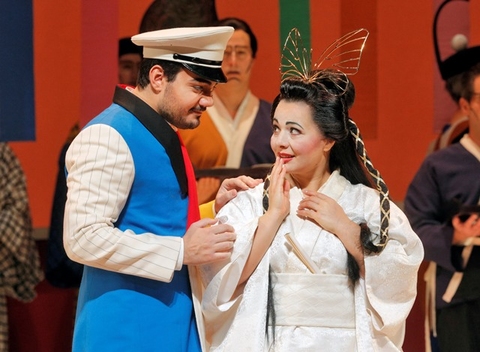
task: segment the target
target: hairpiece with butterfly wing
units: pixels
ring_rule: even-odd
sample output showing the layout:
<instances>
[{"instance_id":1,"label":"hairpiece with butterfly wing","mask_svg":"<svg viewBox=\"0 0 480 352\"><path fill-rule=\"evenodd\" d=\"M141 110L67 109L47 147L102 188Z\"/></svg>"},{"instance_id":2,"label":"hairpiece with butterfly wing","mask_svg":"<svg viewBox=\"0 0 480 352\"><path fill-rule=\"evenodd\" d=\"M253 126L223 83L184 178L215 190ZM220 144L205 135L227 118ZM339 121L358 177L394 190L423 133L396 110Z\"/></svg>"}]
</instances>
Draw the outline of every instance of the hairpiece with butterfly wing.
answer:
<instances>
[{"instance_id":1,"label":"hairpiece with butterfly wing","mask_svg":"<svg viewBox=\"0 0 480 352\"><path fill-rule=\"evenodd\" d=\"M361 58L369 32L365 29L360 29L350 32L338 39L327 47L315 63L312 63L312 57L313 49L308 50L304 46L300 33L297 28L293 28L287 37L283 48L280 69L282 82L286 79L293 78L297 78L309 83L328 77L334 77L333 83L338 87L343 95L347 90L349 81L347 76L356 74L359 69ZM339 81L342 85L338 84Z\"/></svg>"},{"instance_id":2,"label":"hairpiece with butterfly wing","mask_svg":"<svg viewBox=\"0 0 480 352\"><path fill-rule=\"evenodd\" d=\"M359 69L362 55L369 32L365 29L357 29L342 36L327 47L314 64L312 61L312 49L308 50L304 47L302 39L298 29L293 28L287 37L283 49L280 68L282 83L288 79L297 79L309 83L314 83L324 89L328 90L321 82L327 80L333 83L339 90L340 94L329 93L339 96L345 94L349 87L350 81L347 76L355 75ZM380 194L381 226L380 231L379 241L374 244L370 235L370 231L361 231L365 236L361 243L367 251L377 253L383 250L389 239L388 233L390 218L390 206L389 191L378 170L375 169L366 152L365 146L359 130L354 121L347 115L350 134L355 142L355 148L367 171L371 175ZM265 193L264 202L264 209L268 208L268 199ZM265 183L268 184L268 178Z\"/></svg>"}]
</instances>

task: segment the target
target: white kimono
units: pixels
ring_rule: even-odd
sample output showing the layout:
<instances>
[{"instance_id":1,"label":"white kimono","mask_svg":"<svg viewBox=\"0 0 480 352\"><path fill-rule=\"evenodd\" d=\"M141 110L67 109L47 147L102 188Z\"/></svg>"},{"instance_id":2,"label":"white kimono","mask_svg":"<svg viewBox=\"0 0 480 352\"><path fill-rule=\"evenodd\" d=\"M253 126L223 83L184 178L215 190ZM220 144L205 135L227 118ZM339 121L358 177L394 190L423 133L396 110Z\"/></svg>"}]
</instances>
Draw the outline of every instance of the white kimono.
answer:
<instances>
[{"instance_id":1,"label":"white kimono","mask_svg":"<svg viewBox=\"0 0 480 352\"><path fill-rule=\"evenodd\" d=\"M423 258L423 247L405 216L398 207L391 202L390 239L382 254L365 255L365 279L360 279L353 289L347 275L347 253L341 241L334 235L309 221L298 218L295 214L303 193L296 187L290 190L291 213L281 225L271 246L257 268L244 286L236 290L237 284L248 256L259 219L262 215L262 201L263 183L254 189L242 192L222 209L218 216L228 216L228 223L235 227L237 238L231 260L202 267L201 274L205 287L202 303L207 339L211 351L241 352L280 351L400 351L403 343L406 319L413 305L416 295L417 270ZM336 200L351 220L359 224L365 221L373 233L379 233L380 213L378 192L363 185L353 185L335 171L319 191ZM269 269L270 267L276 316L275 343L265 334ZM286 233L293 235L319 269L318 274L312 274L294 253L285 238Z\"/></svg>"}]
</instances>

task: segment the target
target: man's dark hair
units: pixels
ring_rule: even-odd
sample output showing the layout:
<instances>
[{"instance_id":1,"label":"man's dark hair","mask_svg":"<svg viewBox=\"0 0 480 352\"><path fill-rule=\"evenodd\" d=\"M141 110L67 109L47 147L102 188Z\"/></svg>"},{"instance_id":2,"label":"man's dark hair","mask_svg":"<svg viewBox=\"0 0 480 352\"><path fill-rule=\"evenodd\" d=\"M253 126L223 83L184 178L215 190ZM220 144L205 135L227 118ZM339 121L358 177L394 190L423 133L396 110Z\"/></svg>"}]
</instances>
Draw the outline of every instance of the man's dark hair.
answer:
<instances>
[{"instance_id":1,"label":"man's dark hair","mask_svg":"<svg viewBox=\"0 0 480 352\"><path fill-rule=\"evenodd\" d=\"M470 101L474 93L480 93L473 91L473 83L476 77L480 75L480 63L477 63L468 70L447 79L446 82L445 87L448 92L452 98L457 104L462 97L468 101Z\"/></svg>"},{"instance_id":2,"label":"man's dark hair","mask_svg":"<svg viewBox=\"0 0 480 352\"><path fill-rule=\"evenodd\" d=\"M462 82L462 78L463 74L462 73L456 75L449 78L445 81L445 88L449 94L452 99L458 104L460 99L462 96L462 89L463 91Z\"/></svg>"},{"instance_id":3,"label":"man's dark hair","mask_svg":"<svg viewBox=\"0 0 480 352\"><path fill-rule=\"evenodd\" d=\"M252 57L255 58L258 46L257 48L257 41L256 37L248 24L244 21L238 18L232 17L231 17L219 20L216 24L218 26L230 26L234 28L234 30L242 30L247 33L250 39L250 44L252 52Z\"/></svg>"},{"instance_id":4,"label":"man's dark hair","mask_svg":"<svg viewBox=\"0 0 480 352\"><path fill-rule=\"evenodd\" d=\"M218 19L214 0L198 0L194 1L188 0L154 0L144 14L140 25L139 34L150 31L180 27L199 27L212 26Z\"/></svg>"},{"instance_id":5,"label":"man's dark hair","mask_svg":"<svg viewBox=\"0 0 480 352\"><path fill-rule=\"evenodd\" d=\"M472 67L466 72L462 74L462 87L463 85L462 96L463 98L470 102L474 95L480 92L475 92L474 89L474 80L478 77L480 76L480 63L478 63Z\"/></svg>"},{"instance_id":6,"label":"man's dark hair","mask_svg":"<svg viewBox=\"0 0 480 352\"><path fill-rule=\"evenodd\" d=\"M182 70L183 66L179 63L165 60L155 59L144 59L141 65L137 83L138 87L139 85L143 90L150 83L149 74L150 71L153 66L158 65L162 67L164 71L165 76L168 82L173 82L176 78L177 74Z\"/></svg>"},{"instance_id":7,"label":"man's dark hair","mask_svg":"<svg viewBox=\"0 0 480 352\"><path fill-rule=\"evenodd\" d=\"M125 37L120 39L119 40L119 46L118 55L119 59L122 55L129 54L137 54L141 56L143 55L143 48L142 46L138 46L132 42L130 37Z\"/></svg>"}]
</instances>

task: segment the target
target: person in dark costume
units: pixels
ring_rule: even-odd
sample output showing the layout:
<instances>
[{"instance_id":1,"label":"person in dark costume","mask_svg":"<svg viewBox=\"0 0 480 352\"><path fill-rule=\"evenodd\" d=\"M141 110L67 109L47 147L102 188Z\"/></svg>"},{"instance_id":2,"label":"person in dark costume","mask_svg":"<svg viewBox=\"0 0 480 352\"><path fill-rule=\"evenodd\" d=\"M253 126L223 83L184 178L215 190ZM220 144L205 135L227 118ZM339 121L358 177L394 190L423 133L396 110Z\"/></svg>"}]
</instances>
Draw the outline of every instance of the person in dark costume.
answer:
<instances>
[{"instance_id":1,"label":"person in dark costume","mask_svg":"<svg viewBox=\"0 0 480 352\"><path fill-rule=\"evenodd\" d=\"M413 227L423 242L425 249L425 259L432 263L427 272L427 298L431 297L427 303L430 307L429 321L433 335L438 337L439 351L480 351L480 336L477 331L480 324L480 249L479 245L480 227L479 214L480 186L480 63L461 75L464 88L459 102L462 111L469 119L469 133L465 134L459 142L432 153L425 159L410 185L405 200L405 211Z\"/></svg>"}]
</instances>

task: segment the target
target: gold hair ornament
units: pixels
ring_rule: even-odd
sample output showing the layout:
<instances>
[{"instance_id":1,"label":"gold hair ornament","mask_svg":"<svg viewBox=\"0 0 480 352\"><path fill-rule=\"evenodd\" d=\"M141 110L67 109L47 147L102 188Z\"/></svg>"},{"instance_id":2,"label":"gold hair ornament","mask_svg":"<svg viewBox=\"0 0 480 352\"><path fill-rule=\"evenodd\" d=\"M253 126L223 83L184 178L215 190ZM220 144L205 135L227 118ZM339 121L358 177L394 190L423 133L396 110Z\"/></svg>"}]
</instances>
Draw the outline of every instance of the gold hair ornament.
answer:
<instances>
[{"instance_id":1,"label":"gold hair ornament","mask_svg":"<svg viewBox=\"0 0 480 352\"><path fill-rule=\"evenodd\" d=\"M317 61L312 66L312 55L313 49L308 50L304 47L300 33L297 28L293 28L287 37L282 52L280 71L281 71L281 81L290 78L298 78L308 83L311 83L323 78L335 76L343 85L339 85L336 80L330 79L340 90L344 94L348 87L348 75L353 75L357 73L359 69L362 54L369 34L368 30L362 28L348 33L335 41L327 47Z\"/></svg>"},{"instance_id":2,"label":"gold hair ornament","mask_svg":"<svg viewBox=\"0 0 480 352\"><path fill-rule=\"evenodd\" d=\"M348 33L335 41L325 49L316 62L312 65L312 49L308 50L303 46L303 42L298 29L293 28L288 35L283 48L280 71L282 82L287 79L298 79L308 83L315 83L327 90L320 80L329 80L338 88L341 96L346 92L350 81L347 76L355 75L359 69L362 55L369 32L365 29L358 29ZM384 248L389 240L388 234L390 218L390 202L388 189L378 170L375 169L366 152L365 146L358 127L352 120L348 119L350 133L355 142L356 150L366 169L373 179L380 196L380 234L379 239L376 243L370 242L368 246L370 252L380 253ZM265 193L264 202L268 203L268 193Z\"/></svg>"}]
</instances>

